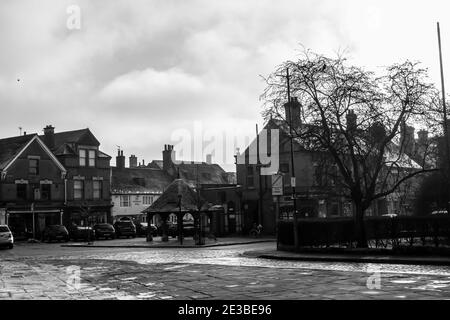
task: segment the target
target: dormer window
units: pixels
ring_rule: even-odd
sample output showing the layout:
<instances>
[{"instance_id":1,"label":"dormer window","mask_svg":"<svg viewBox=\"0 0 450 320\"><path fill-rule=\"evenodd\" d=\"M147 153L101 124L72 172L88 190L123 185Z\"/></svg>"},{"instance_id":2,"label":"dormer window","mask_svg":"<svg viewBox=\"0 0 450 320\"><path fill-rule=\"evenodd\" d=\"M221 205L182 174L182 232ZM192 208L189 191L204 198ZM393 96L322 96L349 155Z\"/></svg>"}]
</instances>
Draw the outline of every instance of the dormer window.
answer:
<instances>
[{"instance_id":1,"label":"dormer window","mask_svg":"<svg viewBox=\"0 0 450 320\"><path fill-rule=\"evenodd\" d=\"M88 156L89 166L91 167L95 167L96 151L94 150L89 150L88 152Z\"/></svg>"},{"instance_id":2,"label":"dormer window","mask_svg":"<svg viewBox=\"0 0 450 320\"><path fill-rule=\"evenodd\" d=\"M86 150L84 149L80 149L79 152L79 165L82 166L86 166Z\"/></svg>"},{"instance_id":3,"label":"dormer window","mask_svg":"<svg viewBox=\"0 0 450 320\"><path fill-rule=\"evenodd\" d=\"M95 167L96 163L96 151L94 150L80 149L79 152L79 165L85 167L83 166Z\"/></svg>"}]
</instances>

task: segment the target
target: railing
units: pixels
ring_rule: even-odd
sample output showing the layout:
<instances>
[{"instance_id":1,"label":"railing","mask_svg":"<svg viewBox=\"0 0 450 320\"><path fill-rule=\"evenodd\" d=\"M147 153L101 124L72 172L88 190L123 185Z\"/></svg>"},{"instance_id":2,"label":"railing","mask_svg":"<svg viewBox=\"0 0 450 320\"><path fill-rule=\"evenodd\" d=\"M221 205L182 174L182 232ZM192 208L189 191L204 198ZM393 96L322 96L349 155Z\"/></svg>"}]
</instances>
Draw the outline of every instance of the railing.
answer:
<instances>
[{"instance_id":1,"label":"railing","mask_svg":"<svg viewBox=\"0 0 450 320\"><path fill-rule=\"evenodd\" d=\"M376 248L394 248L401 245L412 246L423 246L427 245L440 246L450 244L450 216L437 216L415 217L404 216L392 217L370 217L365 219L365 231L369 246ZM299 239L299 247L353 247L356 241L355 226L353 218L328 218L326 219L299 219L297 224ZM294 245L294 236L293 221L280 221L278 224L278 243L280 247L292 248Z\"/></svg>"}]
</instances>

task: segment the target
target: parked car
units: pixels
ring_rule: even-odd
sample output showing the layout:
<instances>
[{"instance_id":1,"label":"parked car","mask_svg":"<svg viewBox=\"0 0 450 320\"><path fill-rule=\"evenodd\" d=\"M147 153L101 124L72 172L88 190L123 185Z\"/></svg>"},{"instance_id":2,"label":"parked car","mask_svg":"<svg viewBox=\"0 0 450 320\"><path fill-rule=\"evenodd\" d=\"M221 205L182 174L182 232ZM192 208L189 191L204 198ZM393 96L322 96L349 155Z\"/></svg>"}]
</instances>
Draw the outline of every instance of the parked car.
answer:
<instances>
[{"instance_id":1,"label":"parked car","mask_svg":"<svg viewBox=\"0 0 450 320\"><path fill-rule=\"evenodd\" d=\"M93 227L95 234L96 239L102 238L109 239L115 239L116 237L116 235L114 227L110 224L104 223L100 223L102 224L97 224L93 226Z\"/></svg>"},{"instance_id":2,"label":"parked car","mask_svg":"<svg viewBox=\"0 0 450 320\"><path fill-rule=\"evenodd\" d=\"M44 241L50 242L54 240L61 241L69 241L69 233L65 226L61 225L49 225L48 227L47 225L41 234L41 238L43 242Z\"/></svg>"},{"instance_id":3,"label":"parked car","mask_svg":"<svg viewBox=\"0 0 450 320\"><path fill-rule=\"evenodd\" d=\"M382 217L396 218L398 215L394 213L390 213L392 214L383 214Z\"/></svg>"},{"instance_id":4,"label":"parked car","mask_svg":"<svg viewBox=\"0 0 450 320\"><path fill-rule=\"evenodd\" d=\"M437 209L439 210L435 210L431 212L431 215L444 215L448 214L448 211L445 209Z\"/></svg>"},{"instance_id":5,"label":"parked car","mask_svg":"<svg viewBox=\"0 0 450 320\"><path fill-rule=\"evenodd\" d=\"M71 240L72 239L76 241L79 240L91 240L95 238L95 231L90 227L85 227L76 225L72 225L68 228L69 232L69 236Z\"/></svg>"},{"instance_id":6,"label":"parked car","mask_svg":"<svg viewBox=\"0 0 450 320\"><path fill-rule=\"evenodd\" d=\"M130 220L124 220L120 221L115 221L114 226L116 233L117 238L121 237L130 237L135 238L136 236L136 227L132 221Z\"/></svg>"},{"instance_id":7,"label":"parked car","mask_svg":"<svg viewBox=\"0 0 450 320\"><path fill-rule=\"evenodd\" d=\"M136 232L137 236L147 236L148 232L149 224L146 222L139 222L135 224L136 228ZM150 227L152 236L157 236L158 232L158 228L153 224L150 224Z\"/></svg>"},{"instance_id":8,"label":"parked car","mask_svg":"<svg viewBox=\"0 0 450 320\"><path fill-rule=\"evenodd\" d=\"M7 247L11 250L14 246L14 239L13 235L11 231L7 225L0 225L0 246Z\"/></svg>"},{"instance_id":9,"label":"parked car","mask_svg":"<svg viewBox=\"0 0 450 320\"><path fill-rule=\"evenodd\" d=\"M133 219L130 217L124 216L126 217L122 217L118 219L118 221L122 221L133 222Z\"/></svg>"}]
</instances>

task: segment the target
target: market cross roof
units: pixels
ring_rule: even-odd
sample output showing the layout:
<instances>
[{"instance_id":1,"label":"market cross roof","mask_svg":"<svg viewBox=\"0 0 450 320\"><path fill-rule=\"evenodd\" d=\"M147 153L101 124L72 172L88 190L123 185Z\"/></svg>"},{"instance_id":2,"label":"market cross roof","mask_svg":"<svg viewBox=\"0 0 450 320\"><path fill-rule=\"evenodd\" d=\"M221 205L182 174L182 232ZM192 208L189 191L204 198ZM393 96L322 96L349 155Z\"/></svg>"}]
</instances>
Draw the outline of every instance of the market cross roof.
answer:
<instances>
[{"instance_id":1,"label":"market cross roof","mask_svg":"<svg viewBox=\"0 0 450 320\"><path fill-rule=\"evenodd\" d=\"M158 199L149 207L142 211L144 213L162 213L193 212L199 211L199 203L200 205L200 212L209 209L210 205L201 197L197 193L194 189L190 187L188 183L181 179L177 179L172 182Z\"/></svg>"}]
</instances>

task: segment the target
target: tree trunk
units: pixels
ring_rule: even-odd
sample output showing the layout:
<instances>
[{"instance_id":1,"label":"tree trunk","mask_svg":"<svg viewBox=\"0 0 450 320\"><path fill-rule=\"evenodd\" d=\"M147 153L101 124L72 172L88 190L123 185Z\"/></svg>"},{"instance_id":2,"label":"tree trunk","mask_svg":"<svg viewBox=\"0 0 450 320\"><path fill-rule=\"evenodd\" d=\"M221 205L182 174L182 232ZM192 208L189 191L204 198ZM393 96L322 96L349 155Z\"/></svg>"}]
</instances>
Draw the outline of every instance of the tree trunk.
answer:
<instances>
[{"instance_id":1,"label":"tree trunk","mask_svg":"<svg viewBox=\"0 0 450 320\"><path fill-rule=\"evenodd\" d=\"M368 248L368 244L366 234L364 220L364 211L362 204L356 204L355 225L355 232L357 244L357 248Z\"/></svg>"}]
</instances>

